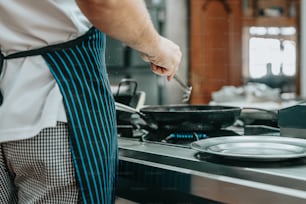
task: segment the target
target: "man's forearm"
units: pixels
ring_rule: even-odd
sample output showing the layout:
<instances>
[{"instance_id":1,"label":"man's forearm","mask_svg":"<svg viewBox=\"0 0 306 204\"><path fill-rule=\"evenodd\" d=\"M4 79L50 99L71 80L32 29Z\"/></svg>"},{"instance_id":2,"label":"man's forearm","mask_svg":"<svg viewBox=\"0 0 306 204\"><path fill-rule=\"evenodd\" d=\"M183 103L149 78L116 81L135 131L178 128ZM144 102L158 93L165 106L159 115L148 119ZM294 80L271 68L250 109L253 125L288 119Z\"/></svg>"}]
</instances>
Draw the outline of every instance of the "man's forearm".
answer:
<instances>
[{"instance_id":1,"label":"man's forearm","mask_svg":"<svg viewBox=\"0 0 306 204\"><path fill-rule=\"evenodd\" d=\"M125 43L129 46L141 52L143 59L151 64L151 70L158 75L167 76L168 81L172 79L177 70L181 60L181 52L179 46L158 34L153 25L145 5L144 0L76 0L81 10L95 27L96 27L110 36Z\"/></svg>"},{"instance_id":2,"label":"man's forearm","mask_svg":"<svg viewBox=\"0 0 306 204\"><path fill-rule=\"evenodd\" d=\"M125 43L129 46L143 53L150 54L152 46L158 45L159 36L154 27L152 23L143 0L76 0L81 10L87 17L93 25L108 35Z\"/></svg>"}]
</instances>

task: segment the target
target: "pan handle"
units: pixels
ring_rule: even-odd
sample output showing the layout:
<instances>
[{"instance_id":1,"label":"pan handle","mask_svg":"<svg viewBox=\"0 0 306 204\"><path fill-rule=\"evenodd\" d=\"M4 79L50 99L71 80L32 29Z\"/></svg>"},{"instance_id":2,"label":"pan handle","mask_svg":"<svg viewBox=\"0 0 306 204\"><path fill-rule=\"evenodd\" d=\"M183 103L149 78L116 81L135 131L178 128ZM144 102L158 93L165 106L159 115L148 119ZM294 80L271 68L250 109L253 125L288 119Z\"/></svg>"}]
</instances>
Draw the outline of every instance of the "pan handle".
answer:
<instances>
[{"instance_id":1,"label":"pan handle","mask_svg":"<svg viewBox=\"0 0 306 204\"><path fill-rule=\"evenodd\" d=\"M116 110L117 110L130 113L135 113L140 115L144 115L143 113L138 110L134 108L118 102L115 102L115 104Z\"/></svg>"},{"instance_id":2,"label":"pan handle","mask_svg":"<svg viewBox=\"0 0 306 204\"><path fill-rule=\"evenodd\" d=\"M157 130L158 128L158 127L155 121L154 121L145 114L136 109L121 103L117 102L115 102L115 104L116 110L117 110L133 114L138 114L146 123L148 127L152 130Z\"/></svg>"}]
</instances>

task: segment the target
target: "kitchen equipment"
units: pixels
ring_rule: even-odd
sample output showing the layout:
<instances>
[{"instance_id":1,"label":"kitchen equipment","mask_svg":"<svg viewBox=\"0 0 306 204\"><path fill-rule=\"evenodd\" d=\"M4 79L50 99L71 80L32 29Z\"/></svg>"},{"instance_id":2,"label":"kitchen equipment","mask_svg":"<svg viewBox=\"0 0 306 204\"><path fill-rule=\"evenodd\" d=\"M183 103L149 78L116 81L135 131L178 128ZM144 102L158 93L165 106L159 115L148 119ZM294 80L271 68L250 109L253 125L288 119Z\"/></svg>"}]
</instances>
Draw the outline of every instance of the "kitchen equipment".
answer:
<instances>
[{"instance_id":1,"label":"kitchen equipment","mask_svg":"<svg viewBox=\"0 0 306 204\"><path fill-rule=\"evenodd\" d=\"M170 130L185 131L208 131L215 130L227 127L231 125L236 121L240 114L241 109L237 107L223 106L197 105L184 105L180 104L178 105L172 105L148 106L140 109L140 111L157 123L158 127L162 129Z\"/></svg>"},{"instance_id":2,"label":"kitchen equipment","mask_svg":"<svg viewBox=\"0 0 306 204\"><path fill-rule=\"evenodd\" d=\"M153 121L143 113L141 112L137 109L121 103L117 102L115 102L116 109L117 113L117 123L129 123L132 125L136 126L140 126L143 128L147 128L151 130L157 130L158 128L158 127L155 121ZM138 118L133 117L133 114L137 114L142 120L138 120L140 119ZM144 119L145 120L144 123L143 122Z\"/></svg>"},{"instance_id":3,"label":"kitchen equipment","mask_svg":"<svg viewBox=\"0 0 306 204\"><path fill-rule=\"evenodd\" d=\"M166 105L146 106L140 109L139 111L133 108L124 105L116 102L116 107L118 111L120 111L138 114L141 117L149 124L149 127L162 130L187 131L207 131L216 130L227 127L231 125L236 121L240 114L241 109L237 107L223 106L197 105L186 105L182 104L176 105Z\"/></svg>"},{"instance_id":4,"label":"kitchen equipment","mask_svg":"<svg viewBox=\"0 0 306 204\"><path fill-rule=\"evenodd\" d=\"M275 110L269 110L261 108L249 107L243 107L241 113L240 117L241 119L260 120L277 120L278 116L277 111Z\"/></svg>"},{"instance_id":5,"label":"kitchen equipment","mask_svg":"<svg viewBox=\"0 0 306 204\"><path fill-rule=\"evenodd\" d=\"M264 161L278 161L306 157L306 141L302 139L286 137L272 136L231 136L227 137L220 137L210 138L205 140L201 140L191 143L191 147L199 152L217 156L221 156L224 158L236 159L241 160Z\"/></svg>"},{"instance_id":6,"label":"kitchen equipment","mask_svg":"<svg viewBox=\"0 0 306 204\"><path fill-rule=\"evenodd\" d=\"M279 157L277 158L256 158L263 153L255 154L256 159L226 156L218 156L214 154L208 154L191 148L191 143L195 141L202 141L201 144L205 144L214 138L220 138L220 143L224 142L230 150L235 150L236 143L227 144L229 139L237 136L239 139L239 146L244 143L240 139L245 138L245 126L241 126L238 120L237 122L225 128L217 129L210 131L184 131L166 130L159 128L155 131L147 130L144 131L145 137L118 137L120 157L119 172L119 184L125 186L121 190L128 199L140 203L152 203L157 191L164 193L166 201L155 201L161 203L215 203L202 200L207 198L222 203L288 203L293 204L305 203L306 199L305 187L306 183L305 175L306 165L306 158L299 153L300 147L296 147L296 142L288 145L294 149L293 153L289 152L295 158L283 158L284 153L281 156L273 154L268 157ZM277 147L283 137L277 136L275 142L267 143ZM264 139L270 137L268 134L258 135L254 133L249 135L257 135L259 139ZM139 188L131 190L130 186L137 185ZM251 125L254 130L258 130L258 125ZM287 144L279 144L283 147L278 149L282 151ZM181 195L189 197L185 201L180 197ZM262 151L269 148L266 146L262 146ZM219 149L224 149L224 146L218 146ZM173 202L172 198L180 198ZM164 189L172 189L170 192ZM228 189L234 189L234 191L228 191ZM246 154L238 152L243 156ZM213 193L222 191L223 193ZM238 196L233 196L233 192ZM142 190L140 194L139 189ZM192 199L195 198L197 202ZM233 147L227 145L233 145Z\"/></svg>"},{"instance_id":7,"label":"kitchen equipment","mask_svg":"<svg viewBox=\"0 0 306 204\"><path fill-rule=\"evenodd\" d=\"M128 104L129 104L131 100L136 94L137 87L138 85L136 81L131 79L123 79L119 82L118 86L117 91L115 95L115 100L121 103Z\"/></svg>"},{"instance_id":8,"label":"kitchen equipment","mask_svg":"<svg viewBox=\"0 0 306 204\"><path fill-rule=\"evenodd\" d=\"M188 102L189 101L192 89L192 87L185 84L182 80L182 79L179 78L177 74L176 75L175 73L174 78L178 83L184 92L183 99L182 101L184 102Z\"/></svg>"},{"instance_id":9,"label":"kitchen equipment","mask_svg":"<svg viewBox=\"0 0 306 204\"><path fill-rule=\"evenodd\" d=\"M257 124L264 125L268 125L272 127L278 128L277 124L278 116L278 111L276 110L270 110L262 108L248 107L242 107L241 109L241 113L239 117L239 120L243 121L244 125L253 125Z\"/></svg>"},{"instance_id":10,"label":"kitchen equipment","mask_svg":"<svg viewBox=\"0 0 306 204\"><path fill-rule=\"evenodd\" d=\"M286 136L303 138L306 139L306 122L305 118L306 114L306 104L305 102L290 107L284 108L279 110L278 117L278 124L280 128L280 132L281 136Z\"/></svg>"},{"instance_id":11,"label":"kitchen equipment","mask_svg":"<svg viewBox=\"0 0 306 204\"><path fill-rule=\"evenodd\" d=\"M125 78L121 80L116 88L114 95L115 101L132 107L138 109L144 105L145 101L145 92L141 91L137 91L138 84L137 83L134 79L127 79Z\"/></svg>"}]
</instances>

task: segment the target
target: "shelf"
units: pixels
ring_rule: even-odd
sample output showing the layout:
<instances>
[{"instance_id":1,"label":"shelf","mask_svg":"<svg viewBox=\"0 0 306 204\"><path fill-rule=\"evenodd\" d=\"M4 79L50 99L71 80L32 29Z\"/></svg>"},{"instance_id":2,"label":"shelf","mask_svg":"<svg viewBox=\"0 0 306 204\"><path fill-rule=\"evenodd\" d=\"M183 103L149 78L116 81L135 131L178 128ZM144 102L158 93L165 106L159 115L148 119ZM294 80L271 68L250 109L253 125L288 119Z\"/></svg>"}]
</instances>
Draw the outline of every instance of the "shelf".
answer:
<instances>
[{"instance_id":1,"label":"shelf","mask_svg":"<svg viewBox=\"0 0 306 204\"><path fill-rule=\"evenodd\" d=\"M243 25L246 26L271 26L282 27L297 26L297 22L296 18L288 17L280 16L282 17L247 17L243 19Z\"/></svg>"}]
</instances>

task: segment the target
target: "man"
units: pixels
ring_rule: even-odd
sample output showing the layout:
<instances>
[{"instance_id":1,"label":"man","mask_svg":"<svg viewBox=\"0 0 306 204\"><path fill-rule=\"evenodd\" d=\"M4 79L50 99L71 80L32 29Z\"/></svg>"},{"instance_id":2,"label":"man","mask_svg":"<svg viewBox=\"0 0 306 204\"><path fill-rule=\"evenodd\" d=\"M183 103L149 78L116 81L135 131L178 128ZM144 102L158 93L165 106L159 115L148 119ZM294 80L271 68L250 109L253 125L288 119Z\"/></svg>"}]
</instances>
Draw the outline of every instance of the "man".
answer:
<instances>
[{"instance_id":1,"label":"man","mask_svg":"<svg viewBox=\"0 0 306 204\"><path fill-rule=\"evenodd\" d=\"M171 81L178 68L181 58L181 52L177 45L159 35L154 28L147 11L143 0L67 0L63 1L51 0L38 1L34 0L10 0L9 2L0 0L0 32L1 64L0 89L1 93L0 124L0 203L113 203L115 186L117 162L117 139L115 111L114 102L107 77L104 58L105 38L104 33L123 42L142 53L143 59L151 64L151 68L154 73L165 76Z\"/></svg>"}]
</instances>

